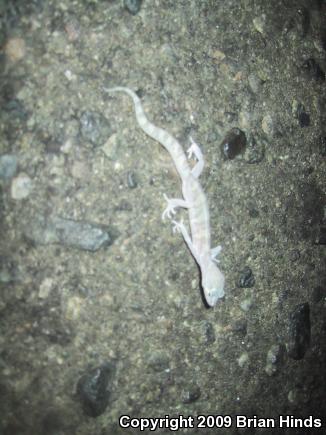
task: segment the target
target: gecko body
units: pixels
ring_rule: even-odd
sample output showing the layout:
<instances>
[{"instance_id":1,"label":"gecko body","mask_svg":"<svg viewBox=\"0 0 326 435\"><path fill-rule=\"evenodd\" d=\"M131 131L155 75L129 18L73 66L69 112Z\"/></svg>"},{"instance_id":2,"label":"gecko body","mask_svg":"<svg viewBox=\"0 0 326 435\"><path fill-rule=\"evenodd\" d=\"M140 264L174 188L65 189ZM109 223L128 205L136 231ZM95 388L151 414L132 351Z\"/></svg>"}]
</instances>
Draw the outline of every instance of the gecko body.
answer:
<instances>
[{"instance_id":1,"label":"gecko body","mask_svg":"<svg viewBox=\"0 0 326 435\"><path fill-rule=\"evenodd\" d=\"M181 145L175 138L162 128L157 127L148 120L143 110L140 99L131 89L124 87L114 87L114 88L103 89L108 92L123 92L129 95L133 100L136 117L138 124L146 134L161 144L169 153L173 161L182 182L182 191L183 199L169 198L165 195L164 196L167 202L167 206L162 215L163 220L166 217L171 218L173 225L173 232L181 232L182 235L188 247L200 268L201 272L201 282L205 299L208 305L213 307L224 295L224 276L218 267L216 258L222 248L219 245L211 250L209 210L206 196L200 184L198 179L204 167L204 161L202 153L198 145L191 138L191 145L188 151L188 157L196 156L197 161L192 169L189 165L187 157ZM176 209L177 207L186 208L189 214L190 235L182 221L178 222L172 219Z\"/></svg>"}]
</instances>

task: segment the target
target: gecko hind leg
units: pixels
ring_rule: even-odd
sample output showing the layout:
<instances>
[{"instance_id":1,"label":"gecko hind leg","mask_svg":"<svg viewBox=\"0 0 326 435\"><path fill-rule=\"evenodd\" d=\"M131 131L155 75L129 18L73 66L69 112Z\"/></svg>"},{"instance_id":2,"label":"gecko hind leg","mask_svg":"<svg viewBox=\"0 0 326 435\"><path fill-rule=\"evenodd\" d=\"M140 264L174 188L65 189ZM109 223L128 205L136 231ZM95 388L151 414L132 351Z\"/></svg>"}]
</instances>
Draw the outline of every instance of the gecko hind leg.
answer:
<instances>
[{"instance_id":1,"label":"gecko hind leg","mask_svg":"<svg viewBox=\"0 0 326 435\"><path fill-rule=\"evenodd\" d=\"M191 171L194 177L197 178L200 176L203 170L204 166L204 159L203 154L198 144L190 137L191 145L188 149L187 151L188 157L188 159L192 158L194 155L197 160L196 164L195 165L192 169Z\"/></svg>"},{"instance_id":2,"label":"gecko hind leg","mask_svg":"<svg viewBox=\"0 0 326 435\"><path fill-rule=\"evenodd\" d=\"M179 232L183 235L184 240L188 247L191 253L196 260L198 264L200 260L195 248L193 244L190 236L182 220L179 222L172 220L173 226L173 233Z\"/></svg>"},{"instance_id":3,"label":"gecko hind leg","mask_svg":"<svg viewBox=\"0 0 326 435\"><path fill-rule=\"evenodd\" d=\"M162 221L163 219L164 221L167 216L170 220L175 213L177 213L175 209L179 207L184 208L189 208L189 204L183 199L173 198L168 198L166 194L164 194L164 197L167 202L167 206L163 212L162 215Z\"/></svg>"}]
</instances>

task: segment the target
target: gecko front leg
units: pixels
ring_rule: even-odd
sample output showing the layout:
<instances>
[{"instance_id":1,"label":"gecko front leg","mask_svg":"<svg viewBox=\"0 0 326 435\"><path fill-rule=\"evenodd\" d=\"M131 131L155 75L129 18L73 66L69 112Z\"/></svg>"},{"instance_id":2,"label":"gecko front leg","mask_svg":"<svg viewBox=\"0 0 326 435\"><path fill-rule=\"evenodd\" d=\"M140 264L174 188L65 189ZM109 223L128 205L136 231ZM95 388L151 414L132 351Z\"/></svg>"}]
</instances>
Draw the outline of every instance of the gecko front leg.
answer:
<instances>
[{"instance_id":1,"label":"gecko front leg","mask_svg":"<svg viewBox=\"0 0 326 435\"><path fill-rule=\"evenodd\" d=\"M172 220L173 226L173 233L177 232L181 232L185 242L187 245L191 253L199 265L200 263L200 259L198 254L193 244L190 236L182 220L179 222Z\"/></svg>"},{"instance_id":2,"label":"gecko front leg","mask_svg":"<svg viewBox=\"0 0 326 435\"><path fill-rule=\"evenodd\" d=\"M168 198L166 194L164 194L164 197L167 202L167 206L163 212L162 215L162 220L164 220L167 216L170 220L172 217L176 212L175 208L180 207L185 208L189 208L189 204L183 199L173 198Z\"/></svg>"},{"instance_id":3,"label":"gecko front leg","mask_svg":"<svg viewBox=\"0 0 326 435\"><path fill-rule=\"evenodd\" d=\"M197 162L191 171L194 177L197 178L200 176L203 170L204 166L204 158L201 150L198 144L190 137L191 145L187 151L188 157L188 159L193 158L191 157L195 156L197 160Z\"/></svg>"}]
</instances>

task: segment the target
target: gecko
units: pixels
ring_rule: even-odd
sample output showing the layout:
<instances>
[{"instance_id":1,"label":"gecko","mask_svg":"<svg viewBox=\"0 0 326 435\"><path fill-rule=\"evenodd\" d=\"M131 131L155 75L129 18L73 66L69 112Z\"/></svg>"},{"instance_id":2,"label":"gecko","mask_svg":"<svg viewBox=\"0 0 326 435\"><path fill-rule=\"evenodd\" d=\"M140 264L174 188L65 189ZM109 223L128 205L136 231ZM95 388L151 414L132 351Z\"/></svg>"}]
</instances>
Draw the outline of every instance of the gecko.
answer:
<instances>
[{"instance_id":1,"label":"gecko","mask_svg":"<svg viewBox=\"0 0 326 435\"><path fill-rule=\"evenodd\" d=\"M224 285L225 279L217 264L217 257L221 250L221 245L211 249L211 242L209 210L207 199L199 181L199 177L204 169L204 160L202 152L198 144L190 137L191 145L187 152L188 158L178 140L165 130L156 126L150 122L144 112L140 99L136 93L127 87L118 86L110 88L104 88L103 90L110 93L121 92L127 94L132 98L137 122L140 127L147 135L161 144L170 154L182 183L182 198L170 198L164 194L167 205L162 214L162 219L169 218L173 225L173 233L181 233L185 242L198 265L201 273L201 283L205 300L209 307L214 307L219 300L224 296ZM177 208L188 209L190 233L182 220L176 221L173 217L176 213ZM191 167L187 159L196 158L195 166Z\"/></svg>"}]
</instances>

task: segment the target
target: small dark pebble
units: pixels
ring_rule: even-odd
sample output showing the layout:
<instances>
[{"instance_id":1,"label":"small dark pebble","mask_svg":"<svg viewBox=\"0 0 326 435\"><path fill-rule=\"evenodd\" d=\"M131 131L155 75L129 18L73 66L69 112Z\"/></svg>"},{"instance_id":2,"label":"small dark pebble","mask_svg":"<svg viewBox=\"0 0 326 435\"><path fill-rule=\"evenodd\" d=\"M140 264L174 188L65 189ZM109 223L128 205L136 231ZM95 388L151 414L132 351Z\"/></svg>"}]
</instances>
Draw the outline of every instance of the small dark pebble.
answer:
<instances>
[{"instance_id":1,"label":"small dark pebble","mask_svg":"<svg viewBox=\"0 0 326 435\"><path fill-rule=\"evenodd\" d=\"M95 368L91 369L80 378L77 384L77 396L81 403L85 414L91 417L97 417L103 413L108 405L110 396L109 385L113 372L113 366L108 363Z\"/></svg>"},{"instance_id":2,"label":"small dark pebble","mask_svg":"<svg viewBox=\"0 0 326 435\"><path fill-rule=\"evenodd\" d=\"M181 398L183 403L185 404L189 404L194 402L199 399L200 395L201 395L201 391L199 387L200 386L194 385L192 386L189 387L191 388L184 389L182 392Z\"/></svg>"},{"instance_id":3,"label":"small dark pebble","mask_svg":"<svg viewBox=\"0 0 326 435\"><path fill-rule=\"evenodd\" d=\"M326 288L321 286L317 286L313 289L312 296L312 300L314 303L318 303L322 301L326 296Z\"/></svg>"},{"instance_id":4,"label":"small dark pebble","mask_svg":"<svg viewBox=\"0 0 326 435\"><path fill-rule=\"evenodd\" d=\"M235 158L238 155L244 152L246 147L246 138L245 133L241 130L237 128L234 128L227 132L220 146L223 155L226 160L228 159L231 160Z\"/></svg>"},{"instance_id":5,"label":"small dark pebble","mask_svg":"<svg viewBox=\"0 0 326 435\"><path fill-rule=\"evenodd\" d=\"M247 334L247 320L245 319L239 319L235 321L234 321L232 325L232 331L236 334L242 337L245 337Z\"/></svg>"},{"instance_id":6,"label":"small dark pebble","mask_svg":"<svg viewBox=\"0 0 326 435\"><path fill-rule=\"evenodd\" d=\"M320 245L326 245L326 227L322 226L319 230L319 232L317 240L317 244Z\"/></svg>"},{"instance_id":7,"label":"small dark pebble","mask_svg":"<svg viewBox=\"0 0 326 435\"><path fill-rule=\"evenodd\" d=\"M288 354L292 359L299 360L303 358L310 344L311 333L310 316L310 308L308 302L301 304L297 305L293 311L290 315L289 322L289 336L288 340L287 347Z\"/></svg>"},{"instance_id":8,"label":"small dark pebble","mask_svg":"<svg viewBox=\"0 0 326 435\"><path fill-rule=\"evenodd\" d=\"M19 100L14 98L9 101L3 106L3 110L4 110L11 114L11 117L22 121L26 121L28 118L28 113L24 106L24 104Z\"/></svg>"},{"instance_id":9,"label":"small dark pebble","mask_svg":"<svg viewBox=\"0 0 326 435\"><path fill-rule=\"evenodd\" d=\"M213 324L207 321L204 321L202 325L202 329L205 343L207 344L211 344L215 342L216 338L214 329Z\"/></svg>"},{"instance_id":10,"label":"small dark pebble","mask_svg":"<svg viewBox=\"0 0 326 435\"><path fill-rule=\"evenodd\" d=\"M306 112L304 107L301 103L298 105L297 112L297 118L299 122L299 124L301 128L306 127L310 125L310 115L307 113Z\"/></svg>"},{"instance_id":11,"label":"small dark pebble","mask_svg":"<svg viewBox=\"0 0 326 435\"><path fill-rule=\"evenodd\" d=\"M128 172L127 177L127 179L128 187L132 189L138 187L137 178L133 172Z\"/></svg>"},{"instance_id":12,"label":"small dark pebble","mask_svg":"<svg viewBox=\"0 0 326 435\"><path fill-rule=\"evenodd\" d=\"M326 32L325 30L321 37L321 43L324 50L326 51Z\"/></svg>"},{"instance_id":13,"label":"small dark pebble","mask_svg":"<svg viewBox=\"0 0 326 435\"><path fill-rule=\"evenodd\" d=\"M319 139L319 147L320 153L322 157L326 157L326 136L321 136Z\"/></svg>"},{"instance_id":14,"label":"small dark pebble","mask_svg":"<svg viewBox=\"0 0 326 435\"><path fill-rule=\"evenodd\" d=\"M317 81L324 82L325 80L325 73L316 61L312 58L309 59L308 59L302 64L302 68L307 78L316 80Z\"/></svg>"},{"instance_id":15,"label":"small dark pebble","mask_svg":"<svg viewBox=\"0 0 326 435\"><path fill-rule=\"evenodd\" d=\"M300 251L296 249L295 249L291 251L290 250L289 257L289 258L291 262L295 262L299 260L300 258Z\"/></svg>"},{"instance_id":16,"label":"small dark pebble","mask_svg":"<svg viewBox=\"0 0 326 435\"><path fill-rule=\"evenodd\" d=\"M298 9L298 14L301 19L298 26L298 31L302 38L306 37L308 33L310 26L310 14L308 9L304 7Z\"/></svg>"},{"instance_id":17,"label":"small dark pebble","mask_svg":"<svg viewBox=\"0 0 326 435\"><path fill-rule=\"evenodd\" d=\"M124 0L124 5L125 7L132 15L136 15L139 11L141 6L142 0Z\"/></svg>"},{"instance_id":18,"label":"small dark pebble","mask_svg":"<svg viewBox=\"0 0 326 435\"><path fill-rule=\"evenodd\" d=\"M240 273L241 274L237 285L242 288L249 288L254 286L255 282L255 278L252 271L250 267L246 266Z\"/></svg>"},{"instance_id":19,"label":"small dark pebble","mask_svg":"<svg viewBox=\"0 0 326 435\"><path fill-rule=\"evenodd\" d=\"M259 217L259 211L255 208L253 207L249 209L249 216L250 218L254 218L254 219Z\"/></svg>"}]
</instances>

